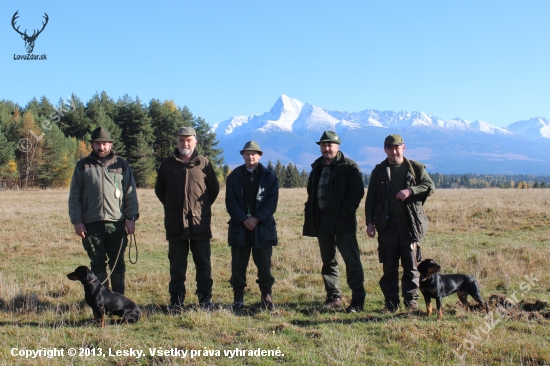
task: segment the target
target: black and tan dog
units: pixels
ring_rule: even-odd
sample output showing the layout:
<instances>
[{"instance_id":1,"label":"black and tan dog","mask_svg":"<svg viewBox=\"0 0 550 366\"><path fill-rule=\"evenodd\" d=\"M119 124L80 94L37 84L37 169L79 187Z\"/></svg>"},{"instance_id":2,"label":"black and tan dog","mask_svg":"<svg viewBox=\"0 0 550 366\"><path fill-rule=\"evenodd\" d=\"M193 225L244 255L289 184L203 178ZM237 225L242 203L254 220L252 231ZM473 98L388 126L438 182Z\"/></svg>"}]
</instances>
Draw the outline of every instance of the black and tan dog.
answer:
<instances>
[{"instance_id":1,"label":"black and tan dog","mask_svg":"<svg viewBox=\"0 0 550 366\"><path fill-rule=\"evenodd\" d=\"M125 296L114 292L102 285L93 272L86 266L80 266L66 276L70 279L74 281L80 280L84 286L85 298L86 303L92 308L95 320L100 322L101 327L104 327L104 315L114 315L121 316L126 323L136 323L140 318L141 312L139 306Z\"/></svg>"},{"instance_id":2,"label":"black and tan dog","mask_svg":"<svg viewBox=\"0 0 550 366\"><path fill-rule=\"evenodd\" d=\"M442 306L441 299L456 292L459 299L466 309L470 309L467 299L468 295L472 296L485 310L488 314L488 308L487 304L483 299L480 293L477 281L473 276L461 274L457 274L441 275L437 273L442 268L432 259L426 259L419 264L417 268L420 275L420 290L424 297L426 303L428 316L432 313L431 299L435 297L438 314L438 320L442 320Z\"/></svg>"}]
</instances>

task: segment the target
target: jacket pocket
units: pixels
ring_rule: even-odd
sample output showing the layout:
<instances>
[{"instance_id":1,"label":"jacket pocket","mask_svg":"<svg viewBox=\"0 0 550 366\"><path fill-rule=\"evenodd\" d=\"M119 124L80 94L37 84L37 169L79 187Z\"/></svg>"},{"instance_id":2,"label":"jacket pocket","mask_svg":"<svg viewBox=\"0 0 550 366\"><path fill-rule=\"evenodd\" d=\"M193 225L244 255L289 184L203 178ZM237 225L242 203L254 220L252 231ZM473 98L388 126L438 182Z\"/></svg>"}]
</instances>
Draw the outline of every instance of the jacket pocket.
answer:
<instances>
[{"instance_id":1,"label":"jacket pocket","mask_svg":"<svg viewBox=\"0 0 550 366\"><path fill-rule=\"evenodd\" d=\"M194 210L192 213L192 217L190 230L191 234L198 235L202 234L206 234L210 232L211 210L203 207L202 209L198 210Z\"/></svg>"},{"instance_id":2,"label":"jacket pocket","mask_svg":"<svg viewBox=\"0 0 550 366\"><path fill-rule=\"evenodd\" d=\"M229 246L240 246L240 247L244 246L245 242L245 230L244 224L240 223L238 224L234 224L229 221L228 224L228 242Z\"/></svg>"},{"instance_id":3,"label":"jacket pocket","mask_svg":"<svg viewBox=\"0 0 550 366\"><path fill-rule=\"evenodd\" d=\"M276 246L278 242L278 240L276 226L275 222L273 220L273 222L267 225L261 225L259 226L260 232L260 242L258 246L262 247L271 246Z\"/></svg>"}]
</instances>

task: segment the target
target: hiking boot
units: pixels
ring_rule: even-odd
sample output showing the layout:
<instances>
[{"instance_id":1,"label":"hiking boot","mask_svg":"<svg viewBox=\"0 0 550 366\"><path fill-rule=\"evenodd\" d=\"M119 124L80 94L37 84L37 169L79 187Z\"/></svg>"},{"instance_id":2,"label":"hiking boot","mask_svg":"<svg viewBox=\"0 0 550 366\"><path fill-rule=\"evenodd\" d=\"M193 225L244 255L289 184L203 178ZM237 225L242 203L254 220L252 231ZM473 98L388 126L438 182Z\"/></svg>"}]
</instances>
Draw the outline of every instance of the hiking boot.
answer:
<instances>
[{"instance_id":1,"label":"hiking boot","mask_svg":"<svg viewBox=\"0 0 550 366\"><path fill-rule=\"evenodd\" d=\"M342 306L341 294L335 294L331 296L328 296L327 294L326 300L323 307L331 309L334 308L341 308Z\"/></svg>"},{"instance_id":2,"label":"hiking boot","mask_svg":"<svg viewBox=\"0 0 550 366\"><path fill-rule=\"evenodd\" d=\"M351 303L345 310L346 313L357 313L363 311L364 305L364 299L360 300L355 300L353 298Z\"/></svg>"},{"instance_id":3,"label":"hiking boot","mask_svg":"<svg viewBox=\"0 0 550 366\"><path fill-rule=\"evenodd\" d=\"M170 313L175 313L183 311L183 304L180 302L173 302L168 306L167 307L167 311Z\"/></svg>"},{"instance_id":4,"label":"hiking boot","mask_svg":"<svg viewBox=\"0 0 550 366\"><path fill-rule=\"evenodd\" d=\"M416 300L405 300L404 303L405 307L409 310L412 311L416 311L418 310L418 306Z\"/></svg>"},{"instance_id":5,"label":"hiking boot","mask_svg":"<svg viewBox=\"0 0 550 366\"><path fill-rule=\"evenodd\" d=\"M261 307L262 307L268 310L275 310L275 306L273 302L272 303L271 292L271 288L260 288L261 294Z\"/></svg>"},{"instance_id":6,"label":"hiking boot","mask_svg":"<svg viewBox=\"0 0 550 366\"><path fill-rule=\"evenodd\" d=\"M238 289L234 289L234 300L232 306L232 308L233 312L237 312L241 310L244 306L244 288L240 288Z\"/></svg>"},{"instance_id":7,"label":"hiking boot","mask_svg":"<svg viewBox=\"0 0 550 366\"><path fill-rule=\"evenodd\" d=\"M217 306L209 299L206 300L201 302L199 302L199 307L201 310L208 311L212 311L217 309Z\"/></svg>"}]
</instances>

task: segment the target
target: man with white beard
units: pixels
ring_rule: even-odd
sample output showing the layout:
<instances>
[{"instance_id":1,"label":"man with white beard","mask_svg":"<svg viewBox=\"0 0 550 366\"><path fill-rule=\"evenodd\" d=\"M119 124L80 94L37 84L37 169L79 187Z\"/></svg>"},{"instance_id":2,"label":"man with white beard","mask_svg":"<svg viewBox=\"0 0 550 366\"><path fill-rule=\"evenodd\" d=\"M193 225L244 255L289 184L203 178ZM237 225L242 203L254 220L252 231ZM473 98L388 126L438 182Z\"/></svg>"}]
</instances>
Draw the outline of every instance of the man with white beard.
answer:
<instances>
[{"instance_id":1,"label":"man with white beard","mask_svg":"<svg viewBox=\"0 0 550 366\"><path fill-rule=\"evenodd\" d=\"M211 208L218 195L220 188L216 174L212 165L206 157L199 155L196 149L197 141L195 130L189 126L178 129L177 136L177 147L173 155L164 160L159 169L155 188L155 192L158 198L164 206L166 238L168 242L168 255L170 263L170 281L169 285L170 301L167 311L178 311L182 309L186 293L185 285L188 253L191 250L196 269L197 294L200 308L204 310L212 310L216 307L211 301L213 284L210 258L211 254L210 241L212 237L211 224Z\"/></svg>"}]
</instances>

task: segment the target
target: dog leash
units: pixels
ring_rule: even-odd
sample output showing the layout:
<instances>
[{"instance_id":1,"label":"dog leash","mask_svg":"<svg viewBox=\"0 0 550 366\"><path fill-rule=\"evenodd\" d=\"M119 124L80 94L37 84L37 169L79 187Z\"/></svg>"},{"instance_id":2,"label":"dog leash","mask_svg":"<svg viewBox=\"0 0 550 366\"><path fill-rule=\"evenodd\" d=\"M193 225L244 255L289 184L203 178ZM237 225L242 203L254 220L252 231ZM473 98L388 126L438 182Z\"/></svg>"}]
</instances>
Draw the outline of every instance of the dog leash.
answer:
<instances>
[{"instance_id":1,"label":"dog leash","mask_svg":"<svg viewBox=\"0 0 550 366\"><path fill-rule=\"evenodd\" d=\"M135 237L135 233L133 233L128 235L129 237L129 242L128 247L129 245L128 254L128 259L131 264L136 264L138 260L138 251L137 242ZM135 261L132 261L131 257L131 253L132 243L134 244L135 252Z\"/></svg>"}]
</instances>

